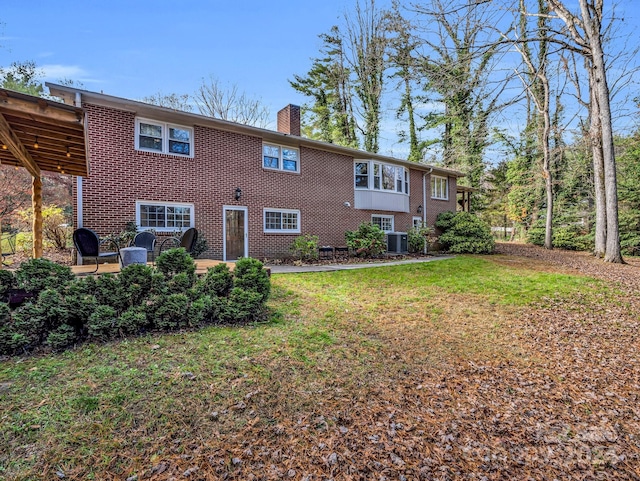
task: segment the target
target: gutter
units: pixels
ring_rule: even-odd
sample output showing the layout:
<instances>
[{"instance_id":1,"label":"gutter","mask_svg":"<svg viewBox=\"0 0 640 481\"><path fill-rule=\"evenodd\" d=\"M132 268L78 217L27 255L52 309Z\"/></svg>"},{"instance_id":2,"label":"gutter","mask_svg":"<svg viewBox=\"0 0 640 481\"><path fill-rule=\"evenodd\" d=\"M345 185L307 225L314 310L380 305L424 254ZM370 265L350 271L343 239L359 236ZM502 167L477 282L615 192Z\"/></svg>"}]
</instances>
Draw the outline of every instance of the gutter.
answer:
<instances>
[{"instance_id":1,"label":"gutter","mask_svg":"<svg viewBox=\"0 0 640 481\"><path fill-rule=\"evenodd\" d=\"M423 172L422 178L423 190L423 218L422 220L423 226L426 226L427 207L426 198L427 200L426 181L426 176L432 174L433 170L432 166L428 172ZM425 238L425 242L423 250L423 254L427 255L427 243Z\"/></svg>"}]
</instances>

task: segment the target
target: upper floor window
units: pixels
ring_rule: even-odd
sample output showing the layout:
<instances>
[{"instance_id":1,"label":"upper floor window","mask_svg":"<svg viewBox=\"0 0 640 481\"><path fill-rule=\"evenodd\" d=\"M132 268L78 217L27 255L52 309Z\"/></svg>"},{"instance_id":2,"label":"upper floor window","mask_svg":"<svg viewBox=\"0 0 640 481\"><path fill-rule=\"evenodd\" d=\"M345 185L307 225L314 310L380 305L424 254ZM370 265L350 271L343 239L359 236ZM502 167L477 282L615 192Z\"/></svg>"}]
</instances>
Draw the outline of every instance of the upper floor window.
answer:
<instances>
[{"instance_id":1,"label":"upper floor window","mask_svg":"<svg viewBox=\"0 0 640 481\"><path fill-rule=\"evenodd\" d=\"M136 222L139 227L145 229L153 229L157 231L181 231L194 226L194 204L136 201Z\"/></svg>"},{"instance_id":2,"label":"upper floor window","mask_svg":"<svg viewBox=\"0 0 640 481\"><path fill-rule=\"evenodd\" d=\"M442 177L431 175L431 197L435 199L448 200L448 180L446 177Z\"/></svg>"},{"instance_id":3,"label":"upper floor window","mask_svg":"<svg viewBox=\"0 0 640 481\"><path fill-rule=\"evenodd\" d=\"M272 144L264 144L263 145L263 168L293 172L299 172L299 149L295 148Z\"/></svg>"},{"instance_id":4,"label":"upper floor window","mask_svg":"<svg viewBox=\"0 0 640 481\"><path fill-rule=\"evenodd\" d=\"M193 129L187 127L138 118L136 121L136 143L135 148L138 150L185 156L192 156L193 148Z\"/></svg>"},{"instance_id":5,"label":"upper floor window","mask_svg":"<svg viewBox=\"0 0 640 481\"><path fill-rule=\"evenodd\" d=\"M408 170L403 167L371 161L359 161L354 163L355 173L355 189L366 189L393 192L409 194Z\"/></svg>"}]
</instances>

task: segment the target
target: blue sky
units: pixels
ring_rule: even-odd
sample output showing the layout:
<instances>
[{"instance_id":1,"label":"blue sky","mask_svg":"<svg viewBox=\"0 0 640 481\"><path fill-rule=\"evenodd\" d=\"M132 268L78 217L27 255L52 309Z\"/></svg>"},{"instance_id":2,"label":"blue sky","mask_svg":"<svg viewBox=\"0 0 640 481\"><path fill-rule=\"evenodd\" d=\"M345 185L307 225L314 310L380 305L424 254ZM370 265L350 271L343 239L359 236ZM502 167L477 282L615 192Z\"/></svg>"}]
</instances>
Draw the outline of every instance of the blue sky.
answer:
<instances>
[{"instance_id":1,"label":"blue sky","mask_svg":"<svg viewBox=\"0 0 640 481\"><path fill-rule=\"evenodd\" d=\"M47 81L56 81L65 78L81 81L86 89L116 96L137 99L160 92L164 93L193 94L204 78L214 75L224 84L236 84L251 97L260 99L269 107L274 118L276 111L290 103L302 104L305 100L290 87L288 81L293 75L306 73L320 46L318 35L329 30L353 3L347 0L318 1L280 0L268 2L252 0L234 1L116 0L102 1L84 0L40 1L3 0L0 12L0 66L8 66L11 62L32 60L45 71Z\"/></svg>"},{"instance_id":2,"label":"blue sky","mask_svg":"<svg viewBox=\"0 0 640 481\"><path fill-rule=\"evenodd\" d=\"M139 99L157 93L193 94L204 80L213 75L224 85L236 84L252 98L259 99L270 109L272 121L268 128L275 128L275 113L289 103L301 105L307 100L290 87L288 81L295 74L306 74L311 64L311 59L319 55L320 41L319 34L328 32L332 25L341 23L345 11L354 9L355 0L310 1L306 0L241 1L199 0L168 1L164 0L46 0L1 0L0 17L0 66L7 66L14 61L34 61L45 72L45 80L57 82L64 78L80 81L86 89L120 97ZM400 144L396 133L399 123L394 117L393 87L389 81L386 86L392 95L385 100L381 137L381 152L403 157L407 154L407 144ZM621 0L617 17L626 19L620 25L623 33L638 26L640 7L637 0ZM523 119L520 113L509 112L499 119L501 129L517 132ZM626 113L634 114L622 120L634 123L636 108L626 100ZM378 6L388 5L391 0L377 0ZM575 11L575 1L567 0L567 5Z\"/></svg>"}]
</instances>

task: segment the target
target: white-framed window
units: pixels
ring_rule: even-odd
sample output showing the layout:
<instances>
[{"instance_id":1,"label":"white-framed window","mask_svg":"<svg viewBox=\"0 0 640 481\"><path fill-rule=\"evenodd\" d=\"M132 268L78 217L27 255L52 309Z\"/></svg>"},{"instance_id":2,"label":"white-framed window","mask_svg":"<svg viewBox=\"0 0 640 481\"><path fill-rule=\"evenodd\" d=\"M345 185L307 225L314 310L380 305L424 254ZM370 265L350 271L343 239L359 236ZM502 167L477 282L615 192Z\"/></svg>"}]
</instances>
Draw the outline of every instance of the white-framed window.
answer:
<instances>
[{"instance_id":1,"label":"white-framed window","mask_svg":"<svg viewBox=\"0 0 640 481\"><path fill-rule=\"evenodd\" d=\"M193 157L193 128L160 122L148 119L136 118L136 127L135 146L136 150L151 152L162 153L187 157Z\"/></svg>"},{"instance_id":2,"label":"white-framed window","mask_svg":"<svg viewBox=\"0 0 640 481\"><path fill-rule=\"evenodd\" d=\"M263 143L263 168L298 173L300 170L300 154L299 149L291 147L273 144Z\"/></svg>"},{"instance_id":3,"label":"white-framed window","mask_svg":"<svg viewBox=\"0 0 640 481\"><path fill-rule=\"evenodd\" d=\"M173 203L142 201L136 201L136 224L142 229L153 229L160 232L167 232L182 231L195 226L194 204L186 203Z\"/></svg>"},{"instance_id":4,"label":"white-framed window","mask_svg":"<svg viewBox=\"0 0 640 481\"><path fill-rule=\"evenodd\" d=\"M263 210L264 224L264 233L282 233L289 234L300 233L300 210L264 208Z\"/></svg>"},{"instance_id":5,"label":"white-framed window","mask_svg":"<svg viewBox=\"0 0 640 481\"><path fill-rule=\"evenodd\" d=\"M354 188L361 190L365 189L371 190L409 194L408 170L403 167L372 161L363 161L359 160L354 163Z\"/></svg>"},{"instance_id":6,"label":"white-framed window","mask_svg":"<svg viewBox=\"0 0 640 481\"><path fill-rule=\"evenodd\" d=\"M448 179L445 177L433 176L432 174L431 179L431 197L435 199L448 200Z\"/></svg>"},{"instance_id":7,"label":"white-framed window","mask_svg":"<svg viewBox=\"0 0 640 481\"><path fill-rule=\"evenodd\" d=\"M414 216L412 219L412 225L414 229L418 229L422 227L424 225L422 217L418 216Z\"/></svg>"},{"instance_id":8,"label":"white-framed window","mask_svg":"<svg viewBox=\"0 0 640 481\"><path fill-rule=\"evenodd\" d=\"M385 233L394 232L394 215L383 215L373 214L371 218L371 222L385 232Z\"/></svg>"}]
</instances>

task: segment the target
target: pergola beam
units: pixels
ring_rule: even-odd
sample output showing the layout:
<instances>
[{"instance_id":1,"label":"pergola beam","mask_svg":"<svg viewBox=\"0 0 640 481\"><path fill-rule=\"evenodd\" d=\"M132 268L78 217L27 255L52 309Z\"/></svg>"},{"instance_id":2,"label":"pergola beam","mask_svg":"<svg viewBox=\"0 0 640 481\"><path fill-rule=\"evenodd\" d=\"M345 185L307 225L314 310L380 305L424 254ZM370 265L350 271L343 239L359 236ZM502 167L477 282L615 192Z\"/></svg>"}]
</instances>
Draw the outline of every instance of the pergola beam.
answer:
<instances>
[{"instance_id":1,"label":"pergola beam","mask_svg":"<svg viewBox=\"0 0 640 481\"><path fill-rule=\"evenodd\" d=\"M0 92L0 100L6 108L24 117L36 116L46 118L47 120L70 124L76 123L81 125L83 121L81 113L74 109L67 110L63 104L55 108L51 108L48 102L44 99L40 99L36 102L19 98L11 97L4 92Z\"/></svg>"},{"instance_id":2,"label":"pergola beam","mask_svg":"<svg viewBox=\"0 0 640 481\"><path fill-rule=\"evenodd\" d=\"M40 169L18 137L8 123L4 116L0 112L0 140L14 156L29 172L34 177L41 177Z\"/></svg>"}]
</instances>

